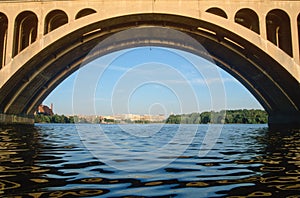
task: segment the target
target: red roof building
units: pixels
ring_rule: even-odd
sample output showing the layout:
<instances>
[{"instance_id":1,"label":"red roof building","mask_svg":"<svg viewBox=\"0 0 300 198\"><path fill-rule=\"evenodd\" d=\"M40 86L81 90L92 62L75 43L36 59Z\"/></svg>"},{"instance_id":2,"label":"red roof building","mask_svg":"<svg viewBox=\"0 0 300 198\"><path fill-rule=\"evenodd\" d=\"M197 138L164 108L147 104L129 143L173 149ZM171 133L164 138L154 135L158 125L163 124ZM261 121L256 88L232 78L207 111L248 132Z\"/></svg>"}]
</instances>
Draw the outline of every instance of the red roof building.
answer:
<instances>
[{"instance_id":1,"label":"red roof building","mask_svg":"<svg viewBox=\"0 0 300 198\"><path fill-rule=\"evenodd\" d=\"M36 113L39 114L47 115L52 116L54 114L53 111L53 104L51 104L51 108L47 107L49 106L43 105L39 105L38 109Z\"/></svg>"}]
</instances>

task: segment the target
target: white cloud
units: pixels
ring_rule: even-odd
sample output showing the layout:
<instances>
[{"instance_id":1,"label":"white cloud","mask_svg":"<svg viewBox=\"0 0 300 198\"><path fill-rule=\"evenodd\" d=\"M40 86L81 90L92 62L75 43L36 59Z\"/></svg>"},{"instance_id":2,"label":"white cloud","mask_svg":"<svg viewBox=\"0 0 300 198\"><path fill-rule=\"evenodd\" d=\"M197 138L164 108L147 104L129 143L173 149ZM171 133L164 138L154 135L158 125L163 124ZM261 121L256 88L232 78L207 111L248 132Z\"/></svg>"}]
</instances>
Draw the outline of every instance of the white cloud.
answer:
<instances>
[{"instance_id":1,"label":"white cloud","mask_svg":"<svg viewBox=\"0 0 300 198\"><path fill-rule=\"evenodd\" d=\"M237 83L238 81L236 79L228 77L229 78L225 77L227 78L209 78L205 79L201 78L185 79L174 79L164 80L163 82L167 84L189 84L189 83L193 85L208 85L212 84L227 83Z\"/></svg>"}]
</instances>

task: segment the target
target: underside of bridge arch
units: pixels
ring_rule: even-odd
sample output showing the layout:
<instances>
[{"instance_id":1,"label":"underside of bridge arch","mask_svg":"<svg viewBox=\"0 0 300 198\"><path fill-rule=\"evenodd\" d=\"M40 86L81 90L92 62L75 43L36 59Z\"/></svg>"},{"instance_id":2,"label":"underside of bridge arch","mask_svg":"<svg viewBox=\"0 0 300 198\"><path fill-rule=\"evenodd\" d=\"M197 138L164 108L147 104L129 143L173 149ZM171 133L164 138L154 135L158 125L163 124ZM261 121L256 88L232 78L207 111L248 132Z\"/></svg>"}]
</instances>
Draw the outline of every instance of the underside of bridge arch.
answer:
<instances>
[{"instance_id":1,"label":"underside of bridge arch","mask_svg":"<svg viewBox=\"0 0 300 198\"><path fill-rule=\"evenodd\" d=\"M86 25L54 42L34 56L34 57L23 65L22 69L16 72L6 83L0 90L0 113L11 115L32 115L39 105L57 85L74 72L81 66L101 56L115 51L133 47L144 46L158 46L175 48L193 53L207 59L213 58L217 65L227 71L243 84L256 98L269 114L269 122L270 126L281 126L300 127L300 101L299 86L299 82L294 78L277 62L264 52L240 36L221 27L205 21L176 15L158 14L138 14L113 18ZM173 38L166 34L160 32L156 32L156 28L150 34L144 34L144 27L149 31L149 27L159 27L177 30L189 35L203 46L206 50L200 50L186 40L181 38ZM119 32L126 30L131 28L136 28L137 30L134 35L125 36L96 50L92 53L89 52L100 42Z\"/></svg>"}]
</instances>

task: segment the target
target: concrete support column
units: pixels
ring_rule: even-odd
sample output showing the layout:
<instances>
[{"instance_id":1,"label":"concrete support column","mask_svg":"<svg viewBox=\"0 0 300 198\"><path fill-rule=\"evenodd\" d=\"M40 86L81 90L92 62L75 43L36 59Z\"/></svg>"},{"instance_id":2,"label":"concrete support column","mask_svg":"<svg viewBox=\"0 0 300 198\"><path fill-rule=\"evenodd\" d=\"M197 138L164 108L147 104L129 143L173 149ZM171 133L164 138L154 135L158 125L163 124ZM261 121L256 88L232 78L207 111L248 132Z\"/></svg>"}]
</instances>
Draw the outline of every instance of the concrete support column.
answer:
<instances>
[{"instance_id":1,"label":"concrete support column","mask_svg":"<svg viewBox=\"0 0 300 198\"><path fill-rule=\"evenodd\" d=\"M262 13L259 17L259 22L260 20L259 24L260 30L260 35L263 39L267 40L267 36L266 25L266 14Z\"/></svg>"},{"instance_id":2,"label":"concrete support column","mask_svg":"<svg viewBox=\"0 0 300 198\"><path fill-rule=\"evenodd\" d=\"M299 52L299 44L298 31L298 27L297 16L294 17L290 19L291 21L291 31L292 41L293 57L296 63L298 64L300 63Z\"/></svg>"},{"instance_id":3,"label":"concrete support column","mask_svg":"<svg viewBox=\"0 0 300 198\"><path fill-rule=\"evenodd\" d=\"M38 21L38 26L37 30L38 28L37 35L37 40L42 39L42 38L44 35L44 29L45 17L43 12L40 12L38 15L39 20Z\"/></svg>"},{"instance_id":4,"label":"concrete support column","mask_svg":"<svg viewBox=\"0 0 300 198\"><path fill-rule=\"evenodd\" d=\"M6 52L5 65L9 63L10 61L11 63L12 58L14 39L14 27L15 21L14 17L10 16L9 15L8 22L8 27L7 32L8 30L7 37L7 41Z\"/></svg>"}]
</instances>

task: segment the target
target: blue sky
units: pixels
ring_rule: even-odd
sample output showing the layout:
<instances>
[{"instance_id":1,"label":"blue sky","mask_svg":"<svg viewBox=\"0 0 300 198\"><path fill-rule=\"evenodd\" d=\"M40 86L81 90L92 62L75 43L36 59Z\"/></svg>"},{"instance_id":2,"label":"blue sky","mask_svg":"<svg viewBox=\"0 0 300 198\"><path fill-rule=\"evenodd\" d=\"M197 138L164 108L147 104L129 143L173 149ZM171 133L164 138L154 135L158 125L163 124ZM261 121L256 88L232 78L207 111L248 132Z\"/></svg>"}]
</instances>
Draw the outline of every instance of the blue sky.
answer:
<instances>
[{"instance_id":1,"label":"blue sky","mask_svg":"<svg viewBox=\"0 0 300 198\"><path fill-rule=\"evenodd\" d=\"M167 48L155 47L141 47L115 52L97 59L81 68L58 86L46 99L43 104L49 105L54 103L54 113L69 115L77 114L86 115L106 115L130 113L137 114L168 114L173 113L177 114L215 110L230 109L263 109L260 105L247 89L231 76L227 73L212 63L202 58L186 52Z\"/></svg>"}]
</instances>

